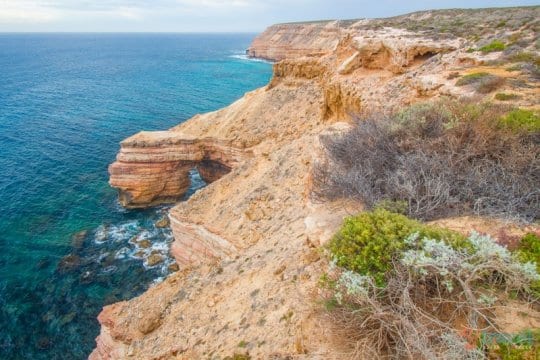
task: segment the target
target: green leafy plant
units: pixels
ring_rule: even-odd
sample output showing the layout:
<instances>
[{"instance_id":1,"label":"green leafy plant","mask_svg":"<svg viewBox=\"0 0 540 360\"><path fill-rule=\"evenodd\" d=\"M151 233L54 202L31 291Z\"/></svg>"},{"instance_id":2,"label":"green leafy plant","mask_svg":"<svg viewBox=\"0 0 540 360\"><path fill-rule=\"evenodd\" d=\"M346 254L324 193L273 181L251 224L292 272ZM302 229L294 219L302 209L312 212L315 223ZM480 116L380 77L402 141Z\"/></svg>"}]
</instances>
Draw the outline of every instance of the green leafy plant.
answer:
<instances>
[{"instance_id":1,"label":"green leafy plant","mask_svg":"<svg viewBox=\"0 0 540 360\"><path fill-rule=\"evenodd\" d=\"M513 65L512 65L506 68L505 70L509 72L520 71L522 69L522 65L520 64L515 64Z\"/></svg>"},{"instance_id":2,"label":"green leafy plant","mask_svg":"<svg viewBox=\"0 0 540 360\"><path fill-rule=\"evenodd\" d=\"M531 233L527 233L520 241L519 246L517 252L520 259L525 262L531 261L536 263L540 271L540 238L537 234Z\"/></svg>"},{"instance_id":3,"label":"green leafy plant","mask_svg":"<svg viewBox=\"0 0 540 360\"><path fill-rule=\"evenodd\" d=\"M332 261L326 274L322 277L324 306L344 333L351 333L352 348L387 353L393 358L434 358L475 359L483 358L486 351L508 360L536 354L531 335L527 333L507 336L496 327L484 326L494 323L493 306L505 299L501 292L514 290L519 293L529 291L531 282L540 280L540 275L530 258L538 258L538 238L529 235L522 240L522 249L527 255L522 259L487 235L473 232L466 238L453 232L419 223L404 216L380 208L346 219L342 227L328 245ZM449 330L458 322L464 325L466 332Z\"/></svg>"},{"instance_id":4,"label":"green leafy plant","mask_svg":"<svg viewBox=\"0 0 540 360\"><path fill-rule=\"evenodd\" d=\"M408 248L405 239L413 233L440 240L444 240L454 246L462 247L466 246L465 238L458 233L432 226L424 225L403 215L390 212L379 207L373 211L361 213L356 216L346 218L342 226L330 242L328 248L337 265L346 269L365 275L372 276L379 286L384 286L386 273L391 269L393 259L401 252Z\"/></svg>"},{"instance_id":5,"label":"green leafy plant","mask_svg":"<svg viewBox=\"0 0 540 360\"><path fill-rule=\"evenodd\" d=\"M536 329L532 330L529 329L516 334L483 333L480 338L479 345L480 348L486 348L490 358L497 358L503 360L524 360L528 359L535 360L539 358L540 354L540 330Z\"/></svg>"},{"instance_id":6,"label":"green leafy plant","mask_svg":"<svg viewBox=\"0 0 540 360\"><path fill-rule=\"evenodd\" d=\"M501 101L506 101L518 99L520 98L520 96L516 94L501 93L497 93L495 96L495 99Z\"/></svg>"},{"instance_id":7,"label":"green leafy plant","mask_svg":"<svg viewBox=\"0 0 540 360\"><path fill-rule=\"evenodd\" d=\"M540 57L531 52L523 51L522 51L511 55L509 59L512 62L524 62L533 63L537 65L540 65Z\"/></svg>"},{"instance_id":8,"label":"green leafy plant","mask_svg":"<svg viewBox=\"0 0 540 360\"><path fill-rule=\"evenodd\" d=\"M476 72L478 73L473 73L466 75L462 77L456 82L456 86L463 86L472 84L490 76L490 74L486 72Z\"/></svg>"},{"instance_id":9,"label":"green leafy plant","mask_svg":"<svg viewBox=\"0 0 540 360\"><path fill-rule=\"evenodd\" d=\"M503 42L499 40L495 40L490 43L478 49L482 52L486 53L502 51L506 49L506 46Z\"/></svg>"},{"instance_id":10,"label":"green leafy plant","mask_svg":"<svg viewBox=\"0 0 540 360\"><path fill-rule=\"evenodd\" d=\"M536 234L532 233L528 233L521 239L517 250L516 251L518 258L523 262L532 262L536 264L537 270L540 273L540 237ZM535 281L531 286L531 290L534 297L540 299L540 281Z\"/></svg>"},{"instance_id":11,"label":"green leafy plant","mask_svg":"<svg viewBox=\"0 0 540 360\"><path fill-rule=\"evenodd\" d=\"M462 77L456 82L456 86L472 85L477 92L484 94L486 94L493 91L502 85L506 80L502 77L498 76L488 73L482 72L468 74Z\"/></svg>"},{"instance_id":12,"label":"green leafy plant","mask_svg":"<svg viewBox=\"0 0 540 360\"><path fill-rule=\"evenodd\" d=\"M236 353L231 356L228 356L223 359L225 360L251 360L251 356L248 354L244 354Z\"/></svg>"},{"instance_id":13,"label":"green leafy plant","mask_svg":"<svg viewBox=\"0 0 540 360\"><path fill-rule=\"evenodd\" d=\"M403 200L394 200L384 199L376 204L374 208L378 208L386 210L393 213L401 214L406 215L408 212L408 202Z\"/></svg>"},{"instance_id":14,"label":"green leafy plant","mask_svg":"<svg viewBox=\"0 0 540 360\"><path fill-rule=\"evenodd\" d=\"M534 112L534 111L522 109L515 109L500 119L500 124L503 128L507 128L515 131L524 130L530 132L536 132L540 131L540 118L539 114Z\"/></svg>"}]
</instances>

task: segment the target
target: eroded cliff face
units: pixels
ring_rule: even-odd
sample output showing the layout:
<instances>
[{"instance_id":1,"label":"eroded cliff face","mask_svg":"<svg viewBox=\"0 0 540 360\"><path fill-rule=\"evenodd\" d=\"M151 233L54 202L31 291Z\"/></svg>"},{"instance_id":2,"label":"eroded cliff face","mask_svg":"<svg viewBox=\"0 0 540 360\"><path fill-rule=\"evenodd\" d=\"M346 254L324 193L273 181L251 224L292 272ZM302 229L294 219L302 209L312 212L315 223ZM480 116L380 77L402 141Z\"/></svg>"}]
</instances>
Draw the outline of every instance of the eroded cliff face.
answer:
<instances>
[{"instance_id":1,"label":"eroded cliff face","mask_svg":"<svg viewBox=\"0 0 540 360\"><path fill-rule=\"evenodd\" d=\"M150 206L155 204L176 202L182 198L190 185L188 174L191 169L199 167L201 175L206 182L212 182L224 175L233 167L250 154L242 148L233 146L229 140L209 138L198 138L178 132L157 131L155 132L141 132L123 141L116 161L109 166L110 180L111 186L119 189L119 198L122 205L129 208Z\"/></svg>"},{"instance_id":2,"label":"eroded cliff face","mask_svg":"<svg viewBox=\"0 0 540 360\"><path fill-rule=\"evenodd\" d=\"M268 28L260 35L256 38L247 50L248 56L277 61L285 59L292 59L307 56L319 57L332 51L336 46L339 40L341 28L339 21L321 21L323 22L280 24L274 25Z\"/></svg>"},{"instance_id":3,"label":"eroded cliff face","mask_svg":"<svg viewBox=\"0 0 540 360\"><path fill-rule=\"evenodd\" d=\"M110 166L111 185L118 188L123 205L134 207L179 200L187 188L187 171L196 166L205 179L212 183L172 209L169 215L175 240L171 250L183 270L172 275L137 298L105 307L99 318L102 328L92 359L175 359L221 358L248 351L253 358L344 358L326 332L325 321L316 310L317 284L322 264L317 247L329 239L346 215L361 210L359 203L317 203L310 198L312 164L320 159L320 133L342 131L356 114L390 110L419 101L444 95L457 97L469 94L470 89L455 86L450 74L482 63L487 57L466 52L466 40L459 38L434 40L421 34L396 29L360 30L354 27L347 30L332 23L282 25L271 27L254 41L249 54L272 59L286 59L274 65L274 77L268 86L251 92L222 110L198 116L168 131L142 132L122 142L117 161Z\"/></svg>"}]
</instances>

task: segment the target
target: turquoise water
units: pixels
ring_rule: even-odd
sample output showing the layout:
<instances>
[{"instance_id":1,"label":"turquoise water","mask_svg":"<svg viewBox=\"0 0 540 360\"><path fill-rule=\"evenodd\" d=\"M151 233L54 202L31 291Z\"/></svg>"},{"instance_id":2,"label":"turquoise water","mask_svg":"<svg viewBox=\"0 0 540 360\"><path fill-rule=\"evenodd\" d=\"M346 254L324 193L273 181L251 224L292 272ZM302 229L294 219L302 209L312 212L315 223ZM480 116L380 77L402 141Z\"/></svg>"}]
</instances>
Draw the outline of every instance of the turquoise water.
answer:
<instances>
[{"instance_id":1,"label":"turquoise water","mask_svg":"<svg viewBox=\"0 0 540 360\"><path fill-rule=\"evenodd\" d=\"M96 317L103 305L138 295L152 283L167 275L171 261L167 248L172 238L169 230L155 227L155 223L168 209L164 207L139 211L125 211L117 203L115 190L108 186L107 165L113 161L121 140L137 131L169 128L198 113L214 110L229 104L247 91L266 84L271 74L270 64L245 60L240 57L254 35L240 34L217 35L213 34L0 34L0 359L83 359L92 351L99 328ZM148 256L154 252L165 260L156 266L148 266ZM204 185L194 172L191 192ZM142 244L144 239L150 240L151 247Z\"/></svg>"}]
</instances>

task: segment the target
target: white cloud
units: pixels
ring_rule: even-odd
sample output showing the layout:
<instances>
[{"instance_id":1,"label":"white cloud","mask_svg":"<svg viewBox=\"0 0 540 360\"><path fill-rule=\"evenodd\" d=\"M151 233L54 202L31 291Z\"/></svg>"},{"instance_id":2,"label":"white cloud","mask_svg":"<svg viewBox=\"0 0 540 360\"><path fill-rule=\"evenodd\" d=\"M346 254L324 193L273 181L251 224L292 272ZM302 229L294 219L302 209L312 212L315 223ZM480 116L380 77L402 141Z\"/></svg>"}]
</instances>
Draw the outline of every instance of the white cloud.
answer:
<instances>
[{"instance_id":1,"label":"white cloud","mask_svg":"<svg viewBox=\"0 0 540 360\"><path fill-rule=\"evenodd\" d=\"M36 22L41 23L54 21L61 17L59 11L54 9L49 9L43 6L37 1L27 1L23 0L19 1L0 0L0 24L9 23L32 23Z\"/></svg>"},{"instance_id":2,"label":"white cloud","mask_svg":"<svg viewBox=\"0 0 540 360\"><path fill-rule=\"evenodd\" d=\"M261 31L268 25L278 22L301 21L307 20L390 16L417 10L438 7L457 7L527 5L535 4L539 0L412 0L408 1L396 0L380 0L376 2L369 0L139 0L0 0L0 31L234 31Z\"/></svg>"}]
</instances>

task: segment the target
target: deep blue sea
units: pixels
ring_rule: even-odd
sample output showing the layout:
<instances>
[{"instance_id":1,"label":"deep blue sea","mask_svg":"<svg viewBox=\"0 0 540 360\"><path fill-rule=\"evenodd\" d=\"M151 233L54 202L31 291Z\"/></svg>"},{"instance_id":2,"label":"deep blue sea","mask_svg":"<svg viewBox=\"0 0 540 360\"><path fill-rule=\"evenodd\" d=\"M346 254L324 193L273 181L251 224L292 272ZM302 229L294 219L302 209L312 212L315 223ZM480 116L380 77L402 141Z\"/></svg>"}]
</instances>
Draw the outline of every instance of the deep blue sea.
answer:
<instances>
[{"instance_id":1,"label":"deep blue sea","mask_svg":"<svg viewBox=\"0 0 540 360\"><path fill-rule=\"evenodd\" d=\"M108 186L107 166L114 160L121 140L141 130L167 129L199 113L214 110L229 104L246 92L266 84L271 76L271 67L268 63L245 60L241 56L255 35L248 34L0 34L0 359L82 359L87 357L94 346L99 327L96 318L103 305L134 297L168 274L172 260L168 255L168 247L172 239L169 229L156 227L154 223L165 215L166 207L135 211L124 210L117 204L116 191ZM165 260L154 266L147 264L150 254L158 254ZM191 193L205 184L193 172Z\"/></svg>"}]
</instances>

